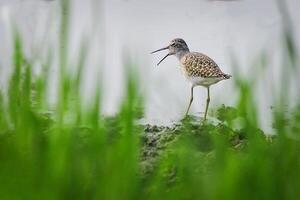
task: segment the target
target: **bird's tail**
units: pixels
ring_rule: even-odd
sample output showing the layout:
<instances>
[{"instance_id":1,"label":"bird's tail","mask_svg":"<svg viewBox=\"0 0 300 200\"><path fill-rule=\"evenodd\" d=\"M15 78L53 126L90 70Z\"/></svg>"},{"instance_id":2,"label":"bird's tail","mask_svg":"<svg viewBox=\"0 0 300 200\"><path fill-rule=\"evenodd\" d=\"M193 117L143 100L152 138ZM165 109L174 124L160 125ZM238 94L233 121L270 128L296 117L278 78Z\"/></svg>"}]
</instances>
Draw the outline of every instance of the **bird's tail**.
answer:
<instances>
[{"instance_id":1,"label":"bird's tail","mask_svg":"<svg viewBox=\"0 0 300 200\"><path fill-rule=\"evenodd\" d=\"M223 74L223 78L225 79L229 79L233 76L228 74L227 74Z\"/></svg>"}]
</instances>

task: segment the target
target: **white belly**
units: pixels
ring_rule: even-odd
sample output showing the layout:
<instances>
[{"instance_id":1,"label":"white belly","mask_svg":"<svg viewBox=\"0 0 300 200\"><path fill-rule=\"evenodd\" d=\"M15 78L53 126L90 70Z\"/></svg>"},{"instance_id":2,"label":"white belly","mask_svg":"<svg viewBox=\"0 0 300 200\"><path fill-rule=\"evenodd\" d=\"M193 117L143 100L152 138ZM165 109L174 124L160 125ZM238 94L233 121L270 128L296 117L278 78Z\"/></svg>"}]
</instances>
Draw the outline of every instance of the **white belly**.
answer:
<instances>
[{"instance_id":1,"label":"white belly","mask_svg":"<svg viewBox=\"0 0 300 200\"><path fill-rule=\"evenodd\" d=\"M192 85L196 86L198 85L202 86L207 87L216 83L222 80L223 80L223 78L217 77L203 78L205 77L194 77L188 76L186 71L185 68L186 67L181 66L181 68L182 72L187 79L192 83Z\"/></svg>"},{"instance_id":2,"label":"white belly","mask_svg":"<svg viewBox=\"0 0 300 200\"><path fill-rule=\"evenodd\" d=\"M220 81L221 80L223 79L221 78L211 78L195 77L190 77L186 76L186 77L194 86L198 85L202 86L207 87L216 83Z\"/></svg>"}]
</instances>

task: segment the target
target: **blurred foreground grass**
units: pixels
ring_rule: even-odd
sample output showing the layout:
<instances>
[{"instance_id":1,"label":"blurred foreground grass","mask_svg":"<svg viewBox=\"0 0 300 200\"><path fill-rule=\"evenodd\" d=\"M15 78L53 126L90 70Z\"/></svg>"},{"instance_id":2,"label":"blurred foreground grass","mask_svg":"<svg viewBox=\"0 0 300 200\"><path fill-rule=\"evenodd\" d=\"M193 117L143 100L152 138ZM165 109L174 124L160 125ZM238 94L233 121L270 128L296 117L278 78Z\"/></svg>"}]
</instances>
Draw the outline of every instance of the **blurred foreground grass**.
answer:
<instances>
[{"instance_id":1,"label":"blurred foreground grass","mask_svg":"<svg viewBox=\"0 0 300 200\"><path fill-rule=\"evenodd\" d=\"M79 60L75 75L71 75L65 70L67 63L67 18L63 18L61 35L59 92L53 114L49 112L47 90L49 84L49 64L43 65L44 69L39 75L33 75L32 62L23 54L21 38L16 32L14 42L15 46L13 59L14 67L7 90L0 92L0 199L203 199L298 199L300 195L300 104L293 109L293 113L287 116L282 107L288 96L282 93L279 99L273 98L278 104L274 113L274 128L277 136L267 138L260 129L255 105L250 84L247 80L237 78L236 84L240 94L236 108L221 106L215 113L216 122L201 123L191 116L170 127L158 127L154 125L141 125L136 122L143 114L143 97L139 94L138 82L133 72L128 69L126 94L119 112L113 117L102 117L101 112L101 90L97 88L89 106L84 106L81 101L80 88L82 80L81 75L85 57L83 53ZM295 49L288 33L286 42L290 60L295 60ZM237 129L235 125L237 118L239 125ZM293 74L293 68L287 71ZM297 66L296 62L292 62L293 66ZM290 76L285 72L282 76Z\"/></svg>"}]
</instances>

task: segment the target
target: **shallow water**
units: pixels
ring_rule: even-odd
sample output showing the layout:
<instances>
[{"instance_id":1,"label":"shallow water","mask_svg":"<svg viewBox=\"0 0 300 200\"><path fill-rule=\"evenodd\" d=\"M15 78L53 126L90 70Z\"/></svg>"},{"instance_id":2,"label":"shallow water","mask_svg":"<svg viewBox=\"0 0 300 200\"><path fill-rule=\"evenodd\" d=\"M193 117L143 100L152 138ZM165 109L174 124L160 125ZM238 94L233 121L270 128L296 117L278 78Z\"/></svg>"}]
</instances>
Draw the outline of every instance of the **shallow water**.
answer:
<instances>
[{"instance_id":1,"label":"shallow water","mask_svg":"<svg viewBox=\"0 0 300 200\"><path fill-rule=\"evenodd\" d=\"M164 1L130 0L107 0L102 2L95 0L72 0L72 8L70 36L70 51L69 62L71 66L76 64L80 43L83 36L91 40L90 53L86 67L85 74L84 95L87 99L95 87L95 78L99 72L103 85L104 93L104 112L111 115L118 109L122 96L125 69L123 64L125 57L129 56L139 71L142 90L146 96L146 116L145 121L158 124L163 124L178 120L183 116L189 99L190 84L183 77L178 66L178 62L175 57L168 58L157 68L156 63L166 54L160 53L150 56L151 51L164 46L172 39L176 37L184 38L192 51L199 51L208 55L215 60L222 70L226 73L232 74L234 70L231 61L231 54L235 55L238 61L238 71L246 77L258 76L255 97L259 106L262 126L269 132L271 125L271 110L273 89L277 88L280 72L281 54L282 20L274 0L230 1L180 1L168 0ZM25 0L0 0L0 52L1 56L0 65L0 85L4 88L7 75L10 71L11 45L11 21L15 22L18 26L25 42L24 47L28 56L43 57L36 65L45 59L48 49L57 49L57 37L59 33L59 1ZM233 76L232 80L222 81L211 88L211 109L221 104L232 105L236 102L237 95ZM300 18L300 14L297 10L300 6L300 2L296 0L288 0L288 6L294 26L295 36L300 35L300 25L296 20ZM204 110L206 94L205 89L200 87L195 90L194 102L191 109L192 114ZM257 57L263 50L270 58L267 69L261 74L254 73L259 69L253 63ZM291 87L294 103L298 101L300 95L296 84ZM57 73L57 59L54 59L52 74ZM296 83L297 75L291 78ZM297 36L296 40L299 47L300 40ZM56 90L53 84L52 93Z\"/></svg>"}]
</instances>

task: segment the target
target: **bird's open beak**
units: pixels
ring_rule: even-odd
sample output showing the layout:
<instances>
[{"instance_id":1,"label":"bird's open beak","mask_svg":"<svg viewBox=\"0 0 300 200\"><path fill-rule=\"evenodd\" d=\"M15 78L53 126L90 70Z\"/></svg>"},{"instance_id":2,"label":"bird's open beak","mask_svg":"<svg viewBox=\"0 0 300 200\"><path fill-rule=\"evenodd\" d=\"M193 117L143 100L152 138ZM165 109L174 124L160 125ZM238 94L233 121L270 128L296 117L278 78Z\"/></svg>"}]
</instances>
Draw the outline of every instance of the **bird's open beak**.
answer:
<instances>
[{"instance_id":1,"label":"bird's open beak","mask_svg":"<svg viewBox=\"0 0 300 200\"><path fill-rule=\"evenodd\" d=\"M156 53L156 52L164 50L169 49L169 46L162 48L155 51L151 52L151 54ZM171 55L173 54L169 53L164 57L163 56L163 60L162 58L158 63L157 66L166 58Z\"/></svg>"}]
</instances>

